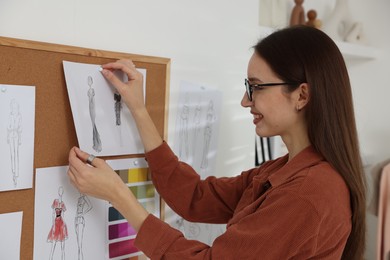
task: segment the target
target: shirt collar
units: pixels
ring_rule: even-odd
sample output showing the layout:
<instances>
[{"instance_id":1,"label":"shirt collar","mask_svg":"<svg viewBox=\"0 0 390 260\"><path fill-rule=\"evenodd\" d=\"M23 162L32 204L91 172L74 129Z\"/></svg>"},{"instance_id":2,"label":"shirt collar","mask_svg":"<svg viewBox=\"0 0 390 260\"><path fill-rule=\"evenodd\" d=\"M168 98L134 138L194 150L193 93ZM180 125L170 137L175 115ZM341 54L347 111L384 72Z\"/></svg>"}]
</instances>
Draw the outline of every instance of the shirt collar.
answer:
<instances>
[{"instance_id":1,"label":"shirt collar","mask_svg":"<svg viewBox=\"0 0 390 260\"><path fill-rule=\"evenodd\" d=\"M292 177L302 170L317 164L321 161L325 161L324 160L323 156L316 151L313 146L310 145L304 149L295 156L288 162L289 155L288 154L282 157L276 161L277 165L274 167L270 167L269 172L270 176L268 179L272 186L275 187L285 182Z\"/></svg>"}]
</instances>

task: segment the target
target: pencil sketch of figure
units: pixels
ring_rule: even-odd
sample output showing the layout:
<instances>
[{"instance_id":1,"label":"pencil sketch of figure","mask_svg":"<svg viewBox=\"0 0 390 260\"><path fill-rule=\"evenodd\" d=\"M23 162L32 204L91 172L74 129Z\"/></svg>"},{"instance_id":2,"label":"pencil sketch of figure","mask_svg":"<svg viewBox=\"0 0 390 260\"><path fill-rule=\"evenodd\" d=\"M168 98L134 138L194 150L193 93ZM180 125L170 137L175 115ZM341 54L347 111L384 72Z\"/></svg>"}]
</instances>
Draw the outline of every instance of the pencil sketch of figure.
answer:
<instances>
[{"instance_id":1,"label":"pencil sketch of figure","mask_svg":"<svg viewBox=\"0 0 390 260\"><path fill-rule=\"evenodd\" d=\"M78 251L78 260L83 260L83 239L85 224L85 220L84 215L90 211L93 208L91 203L88 197L84 194L79 193L81 194L80 195L77 202L77 207L75 219L75 230L77 239Z\"/></svg>"},{"instance_id":2,"label":"pencil sketch of figure","mask_svg":"<svg viewBox=\"0 0 390 260\"><path fill-rule=\"evenodd\" d=\"M118 134L120 141L120 146L124 145L123 144L122 138L121 123L121 118L122 104L121 100L122 98L120 94L118 93L114 93L114 102L115 100L114 108L115 112L116 124L118 130Z\"/></svg>"},{"instance_id":3,"label":"pencil sketch of figure","mask_svg":"<svg viewBox=\"0 0 390 260\"><path fill-rule=\"evenodd\" d=\"M7 128L7 142L9 146L10 150L11 165L11 169L13 177L13 181L15 188L17 185L17 180L19 176L19 148L21 144L22 122L22 117L20 113L19 106L18 102L13 98L10 103L10 109L9 122Z\"/></svg>"},{"instance_id":4,"label":"pencil sketch of figure","mask_svg":"<svg viewBox=\"0 0 390 260\"><path fill-rule=\"evenodd\" d=\"M187 222L188 226L187 231L185 234L188 239L197 239L199 237L201 229L198 223Z\"/></svg>"},{"instance_id":5,"label":"pencil sketch of figure","mask_svg":"<svg viewBox=\"0 0 390 260\"><path fill-rule=\"evenodd\" d=\"M96 119L95 100L95 91L93 87L92 88L93 82L93 78L90 76L88 76L88 83L89 89L87 95L88 93L89 103L89 108L90 116L92 124L93 132L93 149L97 152L101 152L102 148L102 144L100 138L100 136L97 129L95 119Z\"/></svg>"},{"instance_id":6,"label":"pencil sketch of figure","mask_svg":"<svg viewBox=\"0 0 390 260\"><path fill-rule=\"evenodd\" d=\"M203 151L202 156L201 169L207 169L208 165L208 158L209 148L211 140L212 134L212 130L214 115L214 109L213 107L214 105L212 100L210 100L207 111L206 120L206 125L204 131L204 136Z\"/></svg>"},{"instance_id":7,"label":"pencil sketch of figure","mask_svg":"<svg viewBox=\"0 0 390 260\"><path fill-rule=\"evenodd\" d=\"M197 147L198 139L201 128L201 107L200 102L196 105L193 119L194 123L193 143L193 155L195 155L197 150L196 151ZM195 161L194 164L195 166Z\"/></svg>"},{"instance_id":8,"label":"pencil sketch of figure","mask_svg":"<svg viewBox=\"0 0 390 260\"><path fill-rule=\"evenodd\" d=\"M47 238L47 242L52 243L52 245L49 259L52 260L53 258L57 242L59 242L61 246L61 259L64 260L65 258L65 241L68 237L68 233L67 226L63 219L65 210L66 212L66 207L62 199L63 194L64 190L61 185L58 189L58 193L59 197L55 199L52 204L53 216L52 226L50 230Z\"/></svg>"},{"instance_id":9,"label":"pencil sketch of figure","mask_svg":"<svg viewBox=\"0 0 390 260\"><path fill-rule=\"evenodd\" d=\"M115 107L116 124L118 126L122 125L121 124L121 108L122 110L121 95L118 93L114 93Z\"/></svg>"},{"instance_id":10,"label":"pencil sketch of figure","mask_svg":"<svg viewBox=\"0 0 390 260\"><path fill-rule=\"evenodd\" d=\"M189 142L188 133L189 113L190 111L188 103L188 96L186 96L184 105L183 106L181 110L179 121L179 157L183 160L188 159L189 153ZM184 155L182 154L185 153Z\"/></svg>"}]
</instances>

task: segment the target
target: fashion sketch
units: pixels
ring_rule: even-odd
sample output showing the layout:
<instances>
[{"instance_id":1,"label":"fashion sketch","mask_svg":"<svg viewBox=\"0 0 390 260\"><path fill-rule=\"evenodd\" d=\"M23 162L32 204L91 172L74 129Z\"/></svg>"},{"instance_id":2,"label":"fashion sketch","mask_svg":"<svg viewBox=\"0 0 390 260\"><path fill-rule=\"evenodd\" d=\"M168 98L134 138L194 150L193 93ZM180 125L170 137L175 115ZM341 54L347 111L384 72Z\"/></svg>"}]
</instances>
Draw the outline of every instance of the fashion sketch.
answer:
<instances>
[{"instance_id":1,"label":"fashion sketch","mask_svg":"<svg viewBox=\"0 0 390 260\"><path fill-rule=\"evenodd\" d=\"M52 260L54 255L55 250L57 243L60 243L61 249L61 260L65 260L65 241L68 237L68 233L67 226L63 218L65 210L66 212L66 207L62 199L64 191L63 187L61 185L58 189L58 198L54 199L52 206L53 217L52 226L50 230L47 238L47 242L52 244L50 255L49 259Z\"/></svg>"},{"instance_id":2,"label":"fashion sketch","mask_svg":"<svg viewBox=\"0 0 390 260\"><path fill-rule=\"evenodd\" d=\"M102 150L102 145L99 133L97 129L95 120L96 118L95 99L95 91L93 87L92 88L93 82L93 78L90 76L88 76L88 84L89 88L87 93L89 100L89 108L90 116L92 124L93 132L93 149L97 152L101 152Z\"/></svg>"},{"instance_id":3,"label":"fashion sketch","mask_svg":"<svg viewBox=\"0 0 390 260\"><path fill-rule=\"evenodd\" d=\"M79 193L81 194L80 195L77 201L77 206L75 220L75 230L77 239L78 251L78 260L83 260L83 239L85 224L85 220L84 216L93 208L91 203L88 197L84 194Z\"/></svg>"},{"instance_id":4,"label":"fashion sketch","mask_svg":"<svg viewBox=\"0 0 390 260\"><path fill-rule=\"evenodd\" d=\"M122 108L121 95L118 93L114 93L114 99L115 103L114 106L116 122L116 125L118 129L120 141L120 145L122 146L122 141L121 124L121 114Z\"/></svg>"},{"instance_id":5,"label":"fashion sketch","mask_svg":"<svg viewBox=\"0 0 390 260\"><path fill-rule=\"evenodd\" d=\"M17 185L17 180L19 176L19 149L21 145L22 121L22 117L19 110L19 106L18 102L13 98L10 103L10 109L9 122L7 128L7 142L10 149L11 169L13 177L13 181L15 188Z\"/></svg>"},{"instance_id":6,"label":"fashion sketch","mask_svg":"<svg viewBox=\"0 0 390 260\"><path fill-rule=\"evenodd\" d=\"M179 157L183 160L184 160L188 159L189 155L189 135L188 131L189 117L190 109L188 103L188 95L185 100L185 102L181 110L179 121Z\"/></svg>"},{"instance_id":7,"label":"fashion sketch","mask_svg":"<svg viewBox=\"0 0 390 260\"><path fill-rule=\"evenodd\" d=\"M115 107L116 124L118 126L122 125L121 124L121 108L122 110L121 95L118 93L114 93Z\"/></svg>"},{"instance_id":8,"label":"fashion sketch","mask_svg":"<svg viewBox=\"0 0 390 260\"><path fill-rule=\"evenodd\" d=\"M202 110L201 107L200 102L195 106L195 110L193 118L194 125L193 142L193 155L195 155L197 150L197 145L199 136L201 129L201 114ZM195 161L194 164L195 166Z\"/></svg>"},{"instance_id":9,"label":"fashion sketch","mask_svg":"<svg viewBox=\"0 0 390 260\"><path fill-rule=\"evenodd\" d=\"M208 167L208 156L212 135L212 131L214 116L214 104L212 100L210 100L208 106L206 118L206 125L204 131L204 136L203 151L202 156L201 169L207 169Z\"/></svg>"}]
</instances>

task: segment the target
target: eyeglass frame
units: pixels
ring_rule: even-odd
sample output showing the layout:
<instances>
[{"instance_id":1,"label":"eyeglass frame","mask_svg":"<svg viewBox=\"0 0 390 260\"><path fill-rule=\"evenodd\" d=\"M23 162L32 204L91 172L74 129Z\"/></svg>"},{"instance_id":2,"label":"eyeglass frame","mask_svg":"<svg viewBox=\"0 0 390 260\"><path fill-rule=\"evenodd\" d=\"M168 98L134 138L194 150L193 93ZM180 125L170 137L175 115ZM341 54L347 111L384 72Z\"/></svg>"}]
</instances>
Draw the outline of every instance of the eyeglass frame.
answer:
<instances>
[{"instance_id":1,"label":"eyeglass frame","mask_svg":"<svg viewBox=\"0 0 390 260\"><path fill-rule=\"evenodd\" d=\"M264 89L264 87L272 86L289 85L299 85L300 83L287 82L273 83L252 84L250 84L248 79L245 78L245 83L247 98L248 96L249 101L252 101L252 96L254 88L255 89L259 90Z\"/></svg>"}]
</instances>

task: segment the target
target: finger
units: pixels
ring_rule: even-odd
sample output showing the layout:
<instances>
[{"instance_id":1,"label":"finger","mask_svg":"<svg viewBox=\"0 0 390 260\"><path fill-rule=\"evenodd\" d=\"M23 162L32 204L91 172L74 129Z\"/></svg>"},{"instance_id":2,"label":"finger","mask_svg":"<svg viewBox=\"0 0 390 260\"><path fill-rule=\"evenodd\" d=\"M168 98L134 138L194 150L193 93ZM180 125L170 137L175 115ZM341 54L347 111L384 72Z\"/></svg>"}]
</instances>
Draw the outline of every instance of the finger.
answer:
<instances>
[{"instance_id":1,"label":"finger","mask_svg":"<svg viewBox=\"0 0 390 260\"><path fill-rule=\"evenodd\" d=\"M95 158L93 161L93 163L94 167L102 169L111 169L111 168L106 162L106 161L100 158Z\"/></svg>"},{"instance_id":2,"label":"finger","mask_svg":"<svg viewBox=\"0 0 390 260\"><path fill-rule=\"evenodd\" d=\"M136 66L135 65L132 60L128 59L123 59L112 62L102 65L103 68L110 69L120 69L119 64L121 64L131 69L135 69Z\"/></svg>"},{"instance_id":3,"label":"finger","mask_svg":"<svg viewBox=\"0 0 390 260\"><path fill-rule=\"evenodd\" d=\"M110 71L115 70L120 70L127 74L129 78L133 78L135 73L138 71L135 69L135 65L132 63L130 63L125 61L121 61L123 60L115 62L106 64L101 66L102 68Z\"/></svg>"},{"instance_id":4,"label":"finger","mask_svg":"<svg viewBox=\"0 0 390 260\"><path fill-rule=\"evenodd\" d=\"M79 148L75 147L71 149L71 150L69 153L69 165L73 167L77 172L81 172L87 169L88 166L85 164L86 158L85 160L85 156L87 159L89 155L81 151ZM81 152L85 154L79 155L78 152L80 153ZM82 157L83 155L84 157Z\"/></svg>"},{"instance_id":5,"label":"finger","mask_svg":"<svg viewBox=\"0 0 390 260\"><path fill-rule=\"evenodd\" d=\"M95 162L96 158L93 154L89 154L83 151L76 147L74 150L75 153L77 158L82 162L85 164L86 163L90 164L91 166L95 166Z\"/></svg>"},{"instance_id":6,"label":"finger","mask_svg":"<svg viewBox=\"0 0 390 260\"><path fill-rule=\"evenodd\" d=\"M90 164L92 166L98 168L110 168L105 161L105 160L95 157L94 157ZM77 148L74 149L76 155L80 160L80 161L84 162L84 161L88 163L87 160L91 158L89 158L91 154L89 154ZM77 167L75 170L77 171Z\"/></svg>"},{"instance_id":7,"label":"finger","mask_svg":"<svg viewBox=\"0 0 390 260\"><path fill-rule=\"evenodd\" d=\"M72 174L72 177L73 175L76 180L80 174L77 170L77 169L70 165L69 164L68 173L68 174Z\"/></svg>"},{"instance_id":8,"label":"finger","mask_svg":"<svg viewBox=\"0 0 390 260\"><path fill-rule=\"evenodd\" d=\"M111 71L107 69L103 69L101 72L106 79L113 85L120 94L122 94L124 89L128 86L121 81L123 80L118 79L118 77Z\"/></svg>"},{"instance_id":9,"label":"finger","mask_svg":"<svg viewBox=\"0 0 390 260\"><path fill-rule=\"evenodd\" d=\"M67 175L68 173L68 177L70 181L73 186L77 187L76 182L76 178L72 171L70 170L68 170Z\"/></svg>"}]
</instances>

